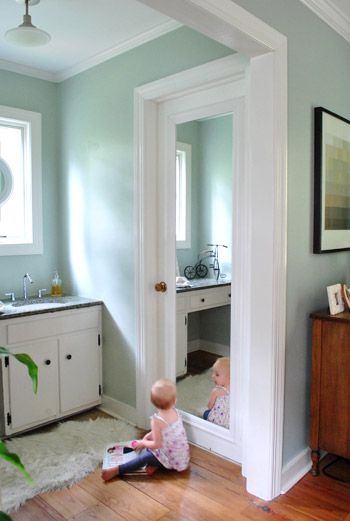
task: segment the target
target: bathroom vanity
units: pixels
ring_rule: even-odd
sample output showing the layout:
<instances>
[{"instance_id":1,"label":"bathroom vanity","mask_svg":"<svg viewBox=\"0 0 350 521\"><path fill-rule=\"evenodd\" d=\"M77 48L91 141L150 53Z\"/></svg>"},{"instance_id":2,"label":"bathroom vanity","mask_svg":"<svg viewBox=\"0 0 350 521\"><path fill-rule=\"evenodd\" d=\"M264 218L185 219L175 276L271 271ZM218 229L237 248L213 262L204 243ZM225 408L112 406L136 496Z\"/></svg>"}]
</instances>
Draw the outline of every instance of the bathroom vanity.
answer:
<instances>
[{"instance_id":1,"label":"bathroom vanity","mask_svg":"<svg viewBox=\"0 0 350 521\"><path fill-rule=\"evenodd\" d=\"M13 353L28 353L38 366L38 394L33 393L32 384L27 372L27 368L13 357L1 358L0 385L0 435L6 436L41 425L95 406L101 403L102 383L102 354L101 301L76 297L63 297L59 299L43 299L37 303L21 303L16 307L15 303L10 303L0 315L0 345L6 347Z\"/></svg>"},{"instance_id":2,"label":"bathroom vanity","mask_svg":"<svg viewBox=\"0 0 350 521\"><path fill-rule=\"evenodd\" d=\"M198 280L190 281L191 285L187 287L177 288L176 305L176 377L185 375L187 371L188 329L187 331L188 321L188 314L194 312L217 307L225 306L231 303L231 282L218 282L214 279L206 279L202 280Z\"/></svg>"}]
</instances>

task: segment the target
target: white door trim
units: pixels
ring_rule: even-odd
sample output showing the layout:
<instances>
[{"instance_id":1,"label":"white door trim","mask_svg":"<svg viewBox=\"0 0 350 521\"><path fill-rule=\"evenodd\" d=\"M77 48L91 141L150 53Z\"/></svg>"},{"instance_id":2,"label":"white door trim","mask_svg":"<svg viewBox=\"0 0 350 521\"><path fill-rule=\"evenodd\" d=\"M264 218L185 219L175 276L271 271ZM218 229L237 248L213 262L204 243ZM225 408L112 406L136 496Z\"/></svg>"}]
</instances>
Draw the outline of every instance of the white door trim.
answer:
<instances>
[{"instance_id":1,"label":"white door trim","mask_svg":"<svg viewBox=\"0 0 350 521\"><path fill-rule=\"evenodd\" d=\"M287 41L285 37L229 0L140 0L144 3L229 46L250 58L247 132L249 145L246 156L247 176L242 183L242 205L236 217L241 224L238 245L244 249L245 266L241 263L243 273L245 286L244 316L248 317L237 335L243 339L249 373L246 391L244 437L243 472L247 479L247 490L257 496L268 500L281 493L284 381L286 290L286 238L287 108ZM157 294L146 300L145 294L160 276L146 240L156 232L156 216L148 217L143 201L147 200L152 205L156 200L152 182L145 185L143 181L145 172L155 175L151 158L156 156L156 135L144 133L144 118L155 118L153 96L143 96L140 90L135 96L135 134L137 146L135 161L136 173L135 178L137 247L136 269L137 315L140 322L137 333L137 383L142 378L150 378L157 366L157 360L147 361L145 355L145 339L157 338L156 321L145 319L145 313L150 319L157 308ZM147 398L137 396L137 409L141 411Z\"/></svg>"}]
</instances>

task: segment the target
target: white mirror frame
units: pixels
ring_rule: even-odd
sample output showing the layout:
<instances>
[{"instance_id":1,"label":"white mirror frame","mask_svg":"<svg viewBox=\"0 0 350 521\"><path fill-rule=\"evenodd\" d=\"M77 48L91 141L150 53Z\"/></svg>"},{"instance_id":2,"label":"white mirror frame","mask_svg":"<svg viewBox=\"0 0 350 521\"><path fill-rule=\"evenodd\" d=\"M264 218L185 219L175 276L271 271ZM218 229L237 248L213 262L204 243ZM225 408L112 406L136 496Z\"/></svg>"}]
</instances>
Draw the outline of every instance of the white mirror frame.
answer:
<instances>
[{"instance_id":1,"label":"white mirror frame","mask_svg":"<svg viewBox=\"0 0 350 521\"><path fill-rule=\"evenodd\" d=\"M2 190L0 193L0 206L4 204L10 196L12 191L13 185L13 175L11 170L9 166L4 159L0 158L0 173L3 177L4 185Z\"/></svg>"}]
</instances>

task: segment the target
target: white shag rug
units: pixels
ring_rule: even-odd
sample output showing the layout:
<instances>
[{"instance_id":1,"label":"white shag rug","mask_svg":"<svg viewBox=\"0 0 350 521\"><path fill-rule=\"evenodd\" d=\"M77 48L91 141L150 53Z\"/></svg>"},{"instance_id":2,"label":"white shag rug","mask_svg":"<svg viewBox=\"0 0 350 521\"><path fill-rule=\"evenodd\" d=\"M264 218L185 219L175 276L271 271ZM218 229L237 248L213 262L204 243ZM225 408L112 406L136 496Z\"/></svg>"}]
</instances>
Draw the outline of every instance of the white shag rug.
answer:
<instances>
[{"instance_id":1,"label":"white shag rug","mask_svg":"<svg viewBox=\"0 0 350 521\"><path fill-rule=\"evenodd\" d=\"M207 408L207 404L214 385L211 378L212 370L211 368L198 375L189 375L177 382L177 408L199 417L203 417L203 413Z\"/></svg>"},{"instance_id":2,"label":"white shag rug","mask_svg":"<svg viewBox=\"0 0 350 521\"><path fill-rule=\"evenodd\" d=\"M102 461L105 447L111 443L139 438L140 434L136 428L120 420L105 418L98 418L94 420L80 421L65 421L49 432L23 435L5 442L9 451L17 453L35 482L32 486L14 466L0 459L0 478L1 510L9 513L17 509L27 500L38 494L74 484L96 469Z\"/></svg>"}]
</instances>

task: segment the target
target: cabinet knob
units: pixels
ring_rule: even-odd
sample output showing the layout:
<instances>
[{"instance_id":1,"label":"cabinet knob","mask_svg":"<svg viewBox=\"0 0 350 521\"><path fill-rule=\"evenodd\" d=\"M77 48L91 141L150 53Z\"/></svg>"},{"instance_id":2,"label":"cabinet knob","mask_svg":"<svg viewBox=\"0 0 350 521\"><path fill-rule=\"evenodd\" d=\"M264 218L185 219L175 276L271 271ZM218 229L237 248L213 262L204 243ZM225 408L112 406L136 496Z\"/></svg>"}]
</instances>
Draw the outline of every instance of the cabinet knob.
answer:
<instances>
[{"instance_id":1,"label":"cabinet knob","mask_svg":"<svg viewBox=\"0 0 350 521\"><path fill-rule=\"evenodd\" d=\"M51 360L50 359L46 359L48 360L45 360L44 364L45 362L45 365L50 365L51 364Z\"/></svg>"},{"instance_id":2,"label":"cabinet knob","mask_svg":"<svg viewBox=\"0 0 350 521\"><path fill-rule=\"evenodd\" d=\"M229 292L228 297L231 298L231 293L230 294Z\"/></svg>"},{"instance_id":3,"label":"cabinet knob","mask_svg":"<svg viewBox=\"0 0 350 521\"><path fill-rule=\"evenodd\" d=\"M205 302L205 298L203 298L202 297L201 302Z\"/></svg>"},{"instance_id":4,"label":"cabinet knob","mask_svg":"<svg viewBox=\"0 0 350 521\"><path fill-rule=\"evenodd\" d=\"M66 359L71 360L72 359L72 355L71 354L67 354L69 355L66 355Z\"/></svg>"}]
</instances>

